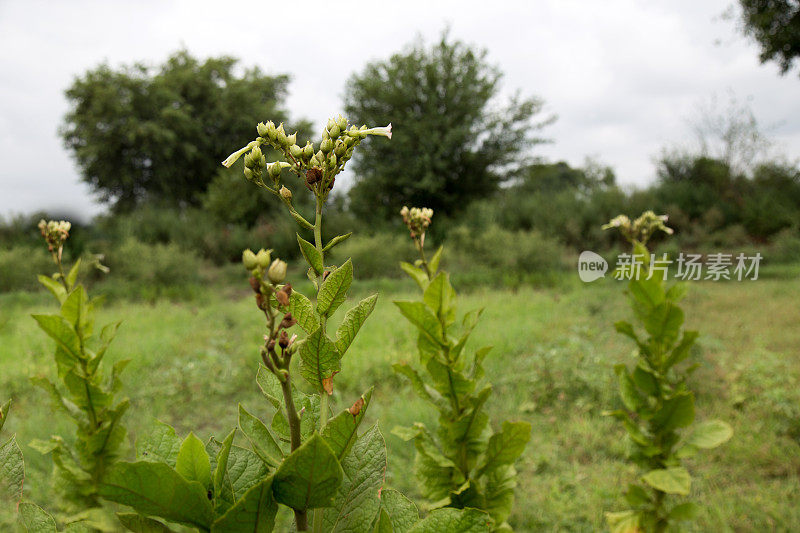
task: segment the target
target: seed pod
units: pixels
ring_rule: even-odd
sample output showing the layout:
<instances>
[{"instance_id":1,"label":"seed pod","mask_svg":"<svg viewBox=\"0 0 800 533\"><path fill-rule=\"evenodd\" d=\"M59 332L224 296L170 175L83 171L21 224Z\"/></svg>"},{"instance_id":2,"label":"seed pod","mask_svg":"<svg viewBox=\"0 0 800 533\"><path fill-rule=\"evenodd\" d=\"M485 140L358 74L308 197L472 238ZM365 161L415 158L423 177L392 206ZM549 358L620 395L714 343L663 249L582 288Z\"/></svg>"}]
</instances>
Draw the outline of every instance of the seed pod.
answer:
<instances>
[{"instance_id":1,"label":"seed pod","mask_svg":"<svg viewBox=\"0 0 800 533\"><path fill-rule=\"evenodd\" d=\"M346 152L347 148L345 144L345 143L340 140L336 143L334 150L335 155L338 157L342 157Z\"/></svg>"},{"instance_id":2,"label":"seed pod","mask_svg":"<svg viewBox=\"0 0 800 533\"><path fill-rule=\"evenodd\" d=\"M261 269L265 269L269 266L270 262L270 251L268 251L261 249L256 255L258 265Z\"/></svg>"},{"instance_id":3,"label":"seed pod","mask_svg":"<svg viewBox=\"0 0 800 533\"><path fill-rule=\"evenodd\" d=\"M288 335L285 330L280 333L278 341L279 346L283 349L287 347L289 343L289 339Z\"/></svg>"},{"instance_id":4,"label":"seed pod","mask_svg":"<svg viewBox=\"0 0 800 533\"><path fill-rule=\"evenodd\" d=\"M320 150L323 154L327 155L329 153L333 150L333 141L329 138L323 140L320 146Z\"/></svg>"},{"instance_id":5,"label":"seed pod","mask_svg":"<svg viewBox=\"0 0 800 533\"><path fill-rule=\"evenodd\" d=\"M261 286L260 280L252 276L249 279L249 283L251 287L255 293L260 293L260 284Z\"/></svg>"},{"instance_id":6,"label":"seed pod","mask_svg":"<svg viewBox=\"0 0 800 533\"><path fill-rule=\"evenodd\" d=\"M330 127L329 133L330 137L334 140L335 140L339 137L341 132L339 126L335 123L331 129Z\"/></svg>"},{"instance_id":7,"label":"seed pod","mask_svg":"<svg viewBox=\"0 0 800 533\"><path fill-rule=\"evenodd\" d=\"M298 322L294 318L290 312L285 314L279 326L282 329L286 329L293 326Z\"/></svg>"},{"instance_id":8,"label":"seed pod","mask_svg":"<svg viewBox=\"0 0 800 533\"><path fill-rule=\"evenodd\" d=\"M283 185L279 191L280 196L286 200L287 200L291 201L292 197L292 193L289 189L284 186Z\"/></svg>"},{"instance_id":9,"label":"seed pod","mask_svg":"<svg viewBox=\"0 0 800 533\"><path fill-rule=\"evenodd\" d=\"M287 142L291 145L292 145L296 144L297 136L297 132L295 132L295 133L289 136L287 136Z\"/></svg>"},{"instance_id":10,"label":"seed pod","mask_svg":"<svg viewBox=\"0 0 800 533\"><path fill-rule=\"evenodd\" d=\"M257 267L257 262L256 255L251 249L247 249L243 251L242 260L244 267L248 270L252 270Z\"/></svg>"},{"instance_id":11,"label":"seed pod","mask_svg":"<svg viewBox=\"0 0 800 533\"><path fill-rule=\"evenodd\" d=\"M268 169L270 177L275 181L280 177L282 168L280 162L274 162L269 165Z\"/></svg>"},{"instance_id":12,"label":"seed pod","mask_svg":"<svg viewBox=\"0 0 800 533\"><path fill-rule=\"evenodd\" d=\"M274 352L276 343L274 339L273 339L268 342L267 348L269 352Z\"/></svg>"},{"instance_id":13,"label":"seed pod","mask_svg":"<svg viewBox=\"0 0 800 533\"><path fill-rule=\"evenodd\" d=\"M270 266L267 275L271 282L276 284L283 282L286 276L287 267L287 263L279 259L275 259Z\"/></svg>"},{"instance_id":14,"label":"seed pod","mask_svg":"<svg viewBox=\"0 0 800 533\"><path fill-rule=\"evenodd\" d=\"M289 297L285 292L281 291L277 291L275 294L276 299L279 303L280 305L284 307L288 307L290 302Z\"/></svg>"},{"instance_id":15,"label":"seed pod","mask_svg":"<svg viewBox=\"0 0 800 533\"><path fill-rule=\"evenodd\" d=\"M339 126L341 132L345 132L347 128L347 119L340 114L338 117L337 121L337 125Z\"/></svg>"},{"instance_id":16,"label":"seed pod","mask_svg":"<svg viewBox=\"0 0 800 533\"><path fill-rule=\"evenodd\" d=\"M292 287L291 283L287 283L282 287L281 291L286 293L287 296L290 296L292 292Z\"/></svg>"},{"instance_id":17,"label":"seed pod","mask_svg":"<svg viewBox=\"0 0 800 533\"><path fill-rule=\"evenodd\" d=\"M255 296L257 307L262 310L266 310L268 307L268 302L264 295L259 292Z\"/></svg>"},{"instance_id":18,"label":"seed pod","mask_svg":"<svg viewBox=\"0 0 800 533\"><path fill-rule=\"evenodd\" d=\"M307 170L306 175L306 182L310 185L317 183L322 177L322 170L316 167L314 167Z\"/></svg>"},{"instance_id":19,"label":"seed pod","mask_svg":"<svg viewBox=\"0 0 800 533\"><path fill-rule=\"evenodd\" d=\"M309 160L313 157L314 153L314 149L313 145L309 140L303 149L303 158L308 161Z\"/></svg>"},{"instance_id":20,"label":"seed pod","mask_svg":"<svg viewBox=\"0 0 800 533\"><path fill-rule=\"evenodd\" d=\"M299 159L301 158L303 153L303 149L299 146L295 144L292 144L289 149L290 153L295 159Z\"/></svg>"},{"instance_id":21,"label":"seed pod","mask_svg":"<svg viewBox=\"0 0 800 533\"><path fill-rule=\"evenodd\" d=\"M261 122L259 122L257 126L257 131L259 136L264 138L268 137L268 133L269 129L265 123Z\"/></svg>"}]
</instances>

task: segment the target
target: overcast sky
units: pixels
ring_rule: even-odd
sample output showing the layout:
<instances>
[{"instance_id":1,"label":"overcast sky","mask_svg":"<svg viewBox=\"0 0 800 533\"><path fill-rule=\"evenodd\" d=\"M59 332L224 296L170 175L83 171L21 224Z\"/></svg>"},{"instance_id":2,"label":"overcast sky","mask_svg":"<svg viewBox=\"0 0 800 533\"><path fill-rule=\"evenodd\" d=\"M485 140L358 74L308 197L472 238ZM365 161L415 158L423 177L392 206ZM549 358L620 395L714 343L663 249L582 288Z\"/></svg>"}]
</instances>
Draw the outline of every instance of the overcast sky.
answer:
<instances>
[{"instance_id":1,"label":"overcast sky","mask_svg":"<svg viewBox=\"0 0 800 533\"><path fill-rule=\"evenodd\" d=\"M489 50L489 60L504 71L503 91L540 96L558 120L543 133L554 141L535 152L551 160L563 159L578 166L589 155L614 168L621 184L645 184L654 178L653 159L663 147L686 142L691 133L688 123L700 104L717 95L725 100L730 92L749 102L759 122L769 127L782 152L794 161L800 154L800 81L795 72L781 78L775 65L759 65L756 46L737 33L735 22L720 16L733 5L733 0L627 0L416 1L325 2L285 0L280 2L203 1L199 0L67 1L0 0L0 216L58 207L81 217L102 210L79 179L77 169L56 135L67 106L63 93L74 77L106 60L113 66L141 61L157 64L182 46L195 56L232 55L267 72L292 74L288 104L291 115L310 118L318 125L341 110L344 80L368 61L388 57L419 35L431 42L449 24L451 36Z\"/></svg>"}]
</instances>

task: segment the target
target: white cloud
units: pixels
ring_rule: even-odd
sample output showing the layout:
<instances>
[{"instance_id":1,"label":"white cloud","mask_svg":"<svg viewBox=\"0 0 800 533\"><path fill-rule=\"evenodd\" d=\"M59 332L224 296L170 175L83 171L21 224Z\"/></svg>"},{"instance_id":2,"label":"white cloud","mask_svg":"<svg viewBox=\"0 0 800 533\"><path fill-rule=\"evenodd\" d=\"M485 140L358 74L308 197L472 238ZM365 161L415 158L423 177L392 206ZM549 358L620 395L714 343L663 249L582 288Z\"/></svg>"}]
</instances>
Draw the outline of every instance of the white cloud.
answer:
<instances>
[{"instance_id":1,"label":"white cloud","mask_svg":"<svg viewBox=\"0 0 800 533\"><path fill-rule=\"evenodd\" d=\"M718 19L729 0L637 2L632 0L598 2L546 0L502 2L413 0L402 2L258 2L168 1L115 2L79 0L63 2L8 0L0 4L0 159L0 214L30 211L40 207L66 207L83 214L98 212L55 132L67 108L63 93L75 76L105 60L114 65L139 61L158 63L180 46L199 56L226 54L241 58L244 65L259 65L265 72L293 74L288 103L294 117L309 117L318 124L341 110L344 80L370 60L385 58L419 35L431 41L449 24L452 36L489 49L489 59L505 72L503 91L539 95L560 119L543 133L556 142L538 149L538 154L579 164L589 154L614 167L622 183L646 183L654 174L652 158L664 145L682 141L690 133L686 123L700 100L732 90L741 97L752 96L751 106L764 125L778 124L772 132L791 159L800 155L800 102L796 97L799 81L795 73L781 79L772 65L759 66L755 46L735 34L735 23Z\"/></svg>"}]
</instances>

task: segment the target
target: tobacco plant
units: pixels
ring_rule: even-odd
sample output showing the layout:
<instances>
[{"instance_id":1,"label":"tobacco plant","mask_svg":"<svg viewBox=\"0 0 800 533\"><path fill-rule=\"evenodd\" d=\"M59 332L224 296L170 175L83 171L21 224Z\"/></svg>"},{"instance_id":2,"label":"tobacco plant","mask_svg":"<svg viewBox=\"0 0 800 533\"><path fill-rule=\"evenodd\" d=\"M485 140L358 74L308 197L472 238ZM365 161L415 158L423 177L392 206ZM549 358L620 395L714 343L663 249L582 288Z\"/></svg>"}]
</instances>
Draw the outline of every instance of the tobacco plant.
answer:
<instances>
[{"instance_id":1,"label":"tobacco plant","mask_svg":"<svg viewBox=\"0 0 800 533\"><path fill-rule=\"evenodd\" d=\"M420 257L414 264L402 263L401 267L419 286L423 293L421 301L394 301L401 313L418 329L417 345L420 365L426 377L406 363L394 364L395 371L409 379L415 392L439 411L439 426L433 432L420 423L408 428L395 428L394 432L406 440L413 440L416 448L416 472L424 496L433 502L431 508L476 508L486 511L493 519L495 531L511 531L506 521L512 509L516 482L515 462L523 452L530 438L531 427L528 423L504 421L500 431L492 433L486 403L492 391L491 384L485 383L482 362L492 347L481 347L469 358L466 347L469 336L478 322L482 309L466 313L457 327L456 293L450 283L448 272L438 270L443 251L441 246L428 260L424 252L425 234L433 213L430 209L404 207L401 212Z\"/></svg>"},{"instance_id":2,"label":"tobacco plant","mask_svg":"<svg viewBox=\"0 0 800 533\"><path fill-rule=\"evenodd\" d=\"M7 521L12 515L12 510L18 506L22 497L23 485L25 475L23 455L14 435L4 442L0 447L0 526L8 526ZM0 405L0 429L1 431L8 417L11 405L11 399L4 404Z\"/></svg>"},{"instance_id":3,"label":"tobacco plant","mask_svg":"<svg viewBox=\"0 0 800 533\"><path fill-rule=\"evenodd\" d=\"M119 376L129 361L121 361L114 364L108 374L104 373L101 364L119 326L119 322L106 325L95 335L94 312L98 300L89 298L85 289L78 281L80 258L67 272L63 263L63 247L71 228L69 221L42 221L38 224L58 271L52 276L39 276L39 282L52 293L60 305L60 313L32 315L38 325L55 343L54 357L59 385L43 377L32 378L32 382L47 392L56 411L69 417L76 425L74 444L70 445L60 436L52 436L49 441L35 441L30 445L42 453L51 455L53 463L53 482L60 506L58 519L69 526L79 525L87 530L112 531L116 529L114 517L102 506L98 490L105 472L118 458L124 447L127 432L120 422L129 405L127 398L117 401L116 396L121 387ZM20 522L31 531L55 531L55 519L33 504L26 504L25 512L20 513ZM96 261L96 268L107 270Z\"/></svg>"},{"instance_id":4,"label":"tobacco plant","mask_svg":"<svg viewBox=\"0 0 800 533\"><path fill-rule=\"evenodd\" d=\"M280 198L300 227L313 232L313 243L297 235L299 248L309 267L307 274L316 292L312 301L287 283L287 263L271 257L270 250L245 251L242 258L258 309L265 319L264 343L259 349L260 365L256 380L273 415L266 423L239 405L239 424L221 443L212 438L204 444L191 432L182 442L171 427L162 424L137 444L138 461L119 464L106 475L101 492L105 498L133 507L138 513L119 515L122 522L133 531L170 531L169 526L155 517L203 531L223 532L272 531L281 505L291 510L295 530L384 532L485 531L490 517L477 510L435 512L420 521L416 505L396 491L383 489L386 460L386 446L377 425L358 434L372 395L372 388L344 408L331 409L335 375L342 369L341 360L374 307L377 295L369 296L347 311L334 336L328 332L328 320L345 301L353 278L353 265L349 259L339 266L326 264L326 253L350 235L337 236L325 244L322 239L323 208L336 179L356 147L368 135L381 135L391 138L391 128L348 127L343 117L328 121L318 150L309 142L303 148L296 144L296 134L287 136L282 124L276 127L272 122L258 124L258 137L222 163L228 167L244 154L245 178ZM297 175L316 200L313 224L293 206L293 194L281 180L285 168ZM268 144L286 159L268 164L260 148ZM234 444L238 432L247 440L247 447ZM297 373L305 380L306 387L297 386Z\"/></svg>"},{"instance_id":5,"label":"tobacco plant","mask_svg":"<svg viewBox=\"0 0 800 533\"><path fill-rule=\"evenodd\" d=\"M679 305L688 290L684 282L666 286L666 273L656 273L657 259L647 250L647 242L656 231L673 232L665 224L667 218L648 211L632 222L625 216L618 216L602 228L617 228L633 247L629 272L628 297L639 331L628 321L615 322L616 330L636 342L637 359L633 369L622 363L615 367L623 409L607 413L620 421L627 431L631 443L630 460L643 471L638 482L630 484L624 495L630 509L606 514L612 532L658 532L679 530L682 522L694 520L700 507L689 499L692 477L682 462L702 449L716 448L732 437L732 429L727 423L717 420L701 422L690 429L695 419L694 395L687 385L688 377L697 365L684 365L698 336L698 331L682 330L685 315Z\"/></svg>"}]
</instances>

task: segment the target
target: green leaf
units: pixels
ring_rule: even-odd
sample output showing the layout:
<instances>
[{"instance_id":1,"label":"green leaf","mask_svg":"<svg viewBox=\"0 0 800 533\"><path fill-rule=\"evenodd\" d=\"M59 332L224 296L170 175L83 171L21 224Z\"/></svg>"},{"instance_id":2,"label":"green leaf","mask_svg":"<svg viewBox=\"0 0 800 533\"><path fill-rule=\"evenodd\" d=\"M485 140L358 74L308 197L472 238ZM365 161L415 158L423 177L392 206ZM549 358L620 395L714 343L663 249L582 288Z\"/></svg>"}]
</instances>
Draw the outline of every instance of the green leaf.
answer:
<instances>
[{"instance_id":1,"label":"green leaf","mask_svg":"<svg viewBox=\"0 0 800 533\"><path fill-rule=\"evenodd\" d=\"M481 466L477 475L478 478L485 473L501 466L506 465L513 464L523 452L530 438L531 426L528 422L518 422L504 421L502 427L502 431L494 434L490 437L487 449Z\"/></svg>"},{"instance_id":2,"label":"green leaf","mask_svg":"<svg viewBox=\"0 0 800 533\"><path fill-rule=\"evenodd\" d=\"M56 533L57 529L55 521L50 515L37 505L29 502L23 502L19 504L18 513L18 521L30 533Z\"/></svg>"},{"instance_id":3,"label":"green leaf","mask_svg":"<svg viewBox=\"0 0 800 533\"><path fill-rule=\"evenodd\" d=\"M39 275L38 279L41 285L42 285L46 288L58 299L59 303L63 303L67 296L67 292L63 285L58 281L48 276L43 275Z\"/></svg>"},{"instance_id":4,"label":"green leaf","mask_svg":"<svg viewBox=\"0 0 800 533\"><path fill-rule=\"evenodd\" d=\"M215 521L211 529L212 533L268 533L273 531L278 506L273 496L273 479L271 475L251 488L221 517Z\"/></svg>"},{"instance_id":5,"label":"green leaf","mask_svg":"<svg viewBox=\"0 0 800 533\"><path fill-rule=\"evenodd\" d=\"M310 266L318 276L322 274L324 269L323 262L323 255L316 249L314 245L304 239L297 233L297 238L300 248L302 254Z\"/></svg>"},{"instance_id":6,"label":"green leaf","mask_svg":"<svg viewBox=\"0 0 800 533\"><path fill-rule=\"evenodd\" d=\"M392 366L394 371L407 377L411 383L412 387L417 395L422 399L427 400L438 408L443 409L447 409L448 405L442 396L435 390L426 385L419 373L406 363L397 363Z\"/></svg>"},{"instance_id":7,"label":"green leaf","mask_svg":"<svg viewBox=\"0 0 800 533\"><path fill-rule=\"evenodd\" d=\"M492 521L488 514L473 508L462 509L446 508L434 510L425 518L416 524L408 533L489 533L492 529Z\"/></svg>"},{"instance_id":8,"label":"green leaf","mask_svg":"<svg viewBox=\"0 0 800 533\"><path fill-rule=\"evenodd\" d=\"M692 502L688 502L680 504L673 507L668 514L667 518L670 520L679 521L690 521L696 519L700 511L700 506Z\"/></svg>"},{"instance_id":9,"label":"green leaf","mask_svg":"<svg viewBox=\"0 0 800 533\"><path fill-rule=\"evenodd\" d=\"M342 481L343 471L332 450L321 436L316 433L286 458L275 473L273 484L274 494L277 501L294 509L302 510L330 506Z\"/></svg>"},{"instance_id":10,"label":"green leaf","mask_svg":"<svg viewBox=\"0 0 800 533\"><path fill-rule=\"evenodd\" d=\"M300 364L300 374L315 388L316 392L323 392L325 389L323 384L324 380L331 377L341 369L341 356L335 345L324 333L320 327L305 339L302 343L299 350Z\"/></svg>"},{"instance_id":11,"label":"green leaf","mask_svg":"<svg viewBox=\"0 0 800 533\"><path fill-rule=\"evenodd\" d=\"M426 304L422 302L394 301L394 303L399 309L402 314L423 333L426 337L437 345L441 345L443 342L442 326L436 316Z\"/></svg>"},{"instance_id":12,"label":"green leaf","mask_svg":"<svg viewBox=\"0 0 800 533\"><path fill-rule=\"evenodd\" d=\"M605 515L611 533L639 533L643 531L640 526L641 520L641 512L630 510L629 511L613 512L606 512Z\"/></svg>"},{"instance_id":13,"label":"green leaf","mask_svg":"<svg viewBox=\"0 0 800 533\"><path fill-rule=\"evenodd\" d=\"M391 489L381 491L381 521L384 515L388 518L393 533L408 533L419 520L419 512L416 505L412 501L396 490Z\"/></svg>"},{"instance_id":14,"label":"green leaf","mask_svg":"<svg viewBox=\"0 0 800 533\"><path fill-rule=\"evenodd\" d=\"M76 283L80 268L81 262L81 258L78 258L70 270L66 277L67 285L70 287L74 287Z\"/></svg>"},{"instance_id":15,"label":"green leaf","mask_svg":"<svg viewBox=\"0 0 800 533\"><path fill-rule=\"evenodd\" d=\"M651 335L659 342L669 346L677 339L682 325L684 321L684 314L680 307L666 302L659 305L645 317L643 323L647 332Z\"/></svg>"},{"instance_id":16,"label":"green leaf","mask_svg":"<svg viewBox=\"0 0 800 533\"><path fill-rule=\"evenodd\" d=\"M643 400L638 392L635 384L627 368L624 364L619 364L614 367L615 372L618 376L619 384L619 391L620 397L625 407L631 411L637 411L642 404Z\"/></svg>"},{"instance_id":17,"label":"green leaf","mask_svg":"<svg viewBox=\"0 0 800 533\"><path fill-rule=\"evenodd\" d=\"M283 452L279 446L275 438L267 427L256 417L252 415L239 403L239 427L252 446L254 451L264 462L273 467L277 466L283 458Z\"/></svg>"},{"instance_id":18,"label":"green leaf","mask_svg":"<svg viewBox=\"0 0 800 533\"><path fill-rule=\"evenodd\" d=\"M368 389L350 409L359 408L357 414L353 415L349 409L344 410L328 421L323 431L322 435L340 463L349 451L351 447L358 437L357 431L359 426L363 419L369 404L373 390L373 388Z\"/></svg>"},{"instance_id":19,"label":"green leaf","mask_svg":"<svg viewBox=\"0 0 800 533\"><path fill-rule=\"evenodd\" d=\"M733 435L733 428L728 424L719 420L710 420L698 424L691 435L687 440L686 444L692 446L703 449L710 449L715 448L728 441Z\"/></svg>"},{"instance_id":20,"label":"green leaf","mask_svg":"<svg viewBox=\"0 0 800 533\"><path fill-rule=\"evenodd\" d=\"M345 300L353 279L353 265L349 258L345 263L327 276L323 282L317 298L317 313L321 316L331 316L335 311Z\"/></svg>"},{"instance_id":21,"label":"green leaf","mask_svg":"<svg viewBox=\"0 0 800 533\"><path fill-rule=\"evenodd\" d=\"M361 327L367 318L372 312L376 304L378 295L374 294L362 300L355 306L347 311L343 320L336 332L336 339L335 343L340 354L344 355L356 336Z\"/></svg>"},{"instance_id":22,"label":"green leaf","mask_svg":"<svg viewBox=\"0 0 800 533\"><path fill-rule=\"evenodd\" d=\"M455 320L455 308L453 304L455 297L455 292L450 283L448 272L441 272L432 280L424 292L424 302L431 308L442 323L449 324Z\"/></svg>"},{"instance_id":23,"label":"green leaf","mask_svg":"<svg viewBox=\"0 0 800 533\"><path fill-rule=\"evenodd\" d=\"M279 381L275 375L265 367L263 365L259 365L256 378L257 383L263 394L273 406L275 409L281 409L282 405L283 392Z\"/></svg>"},{"instance_id":24,"label":"green leaf","mask_svg":"<svg viewBox=\"0 0 800 533\"><path fill-rule=\"evenodd\" d=\"M425 290L429 282L428 277L425 271L406 262L401 262L400 265L401 269L405 272L419 285L422 290Z\"/></svg>"},{"instance_id":25,"label":"green leaf","mask_svg":"<svg viewBox=\"0 0 800 533\"><path fill-rule=\"evenodd\" d=\"M328 251L337 245L346 240L352 235L352 232L346 234L337 236L331 239L328 244L323 247L323 253Z\"/></svg>"},{"instance_id":26,"label":"green leaf","mask_svg":"<svg viewBox=\"0 0 800 533\"><path fill-rule=\"evenodd\" d=\"M428 262L428 266L431 273L435 275L437 273L442 255L443 250L443 246L440 246Z\"/></svg>"},{"instance_id":27,"label":"green leaf","mask_svg":"<svg viewBox=\"0 0 800 533\"><path fill-rule=\"evenodd\" d=\"M682 427L687 427L693 422L695 414L693 393L682 393L667 400L663 403L662 407L654 416L652 420L654 425L662 431L670 431Z\"/></svg>"},{"instance_id":28,"label":"green leaf","mask_svg":"<svg viewBox=\"0 0 800 533\"><path fill-rule=\"evenodd\" d=\"M156 520L134 513L117 513L117 517L122 524L129 530L135 533L170 533L173 531L164 524Z\"/></svg>"},{"instance_id":29,"label":"green leaf","mask_svg":"<svg viewBox=\"0 0 800 533\"><path fill-rule=\"evenodd\" d=\"M200 483L204 487L208 488L211 483L210 459L204 445L191 431L181 445L176 461L175 470L188 481L195 481Z\"/></svg>"},{"instance_id":30,"label":"green leaf","mask_svg":"<svg viewBox=\"0 0 800 533\"><path fill-rule=\"evenodd\" d=\"M82 357L82 353L80 347L80 339L70 323L62 317L58 315L32 315L37 322L40 328L58 344L70 358L79 361Z\"/></svg>"},{"instance_id":31,"label":"green leaf","mask_svg":"<svg viewBox=\"0 0 800 533\"><path fill-rule=\"evenodd\" d=\"M195 481L188 481L180 474L166 464L142 461L133 463L118 462L108 470L98 489L100 496L111 501L132 507L142 514L156 516L172 521L206 530L210 527L213 514L212 505L208 498L206 487Z\"/></svg>"},{"instance_id":32,"label":"green leaf","mask_svg":"<svg viewBox=\"0 0 800 533\"><path fill-rule=\"evenodd\" d=\"M495 522L502 524L506 521L510 514L513 507L517 473L512 465L508 465L487 473L484 485L485 489L485 503L479 507L488 512Z\"/></svg>"},{"instance_id":33,"label":"green leaf","mask_svg":"<svg viewBox=\"0 0 800 533\"><path fill-rule=\"evenodd\" d=\"M233 497L234 501L238 500L252 487L265 478L268 472L268 468L260 458L253 451L234 445L232 445L228 461L227 469L233 492Z\"/></svg>"},{"instance_id":34,"label":"green leaf","mask_svg":"<svg viewBox=\"0 0 800 533\"><path fill-rule=\"evenodd\" d=\"M7 419L12 402L10 398L6 403L0 406L0 430L1 430Z\"/></svg>"},{"instance_id":35,"label":"green leaf","mask_svg":"<svg viewBox=\"0 0 800 533\"><path fill-rule=\"evenodd\" d=\"M215 463L212 476L213 486L213 492L215 500L215 506L218 507L220 502L225 499L225 492L229 491L231 500L233 490L231 481L228 475L228 464L231 450L236 431L235 427L224 440L216 454Z\"/></svg>"},{"instance_id":36,"label":"green leaf","mask_svg":"<svg viewBox=\"0 0 800 533\"><path fill-rule=\"evenodd\" d=\"M78 286L70 292L68 296L61 306L61 314L72 326L79 335L85 338L89 336L91 332L91 318L89 313L91 305L88 302L88 296L84 287Z\"/></svg>"},{"instance_id":37,"label":"green leaf","mask_svg":"<svg viewBox=\"0 0 800 533\"><path fill-rule=\"evenodd\" d=\"M685 468L681 467L669 467L671 468L653 470L642 476L642 480L655 489L668 494L689 495L691 484L691 476Z\"/></svg>"},{"instance_id":38,"label":"green leaf","mask_svg":"<svg viewBox=\"0 0 800 533\"><path fill-rule=\"evenodd\" d=\"M343 479L336 496L332 509L326 511L324 515L324 530L331 532L346 532L363 531L365 524L370 524L380 510L379 492L383 484L387 463L386 446L377 424L364 433L355 443L351 453L342 461Z\"/></svg>"},{"instance_id":39,"label":"green leaf","mask_svg":"<svg viewBox=\"0 0 800 533\"><path fill-rule=\"evenodd\" d=\"M313 306L308 298L295 290L292 290L290 297L289 309L292 315L303 330L310 334L319 327L319 321L314 311Z\"/></svg>"},{"instance_id":40,"label":"green leaf","mask_svg":"<svg viewBox=\"0 0 800 533\"><path fill-rule=\"evenodd\" d=\"M172 427L162 422L156 420L153 428L145 435L139 438L136 443L137 453L137 459L141 461L160 462L168 465L174 467L181 447L181 441Z\"/></svg>"},{"instance_id":41,"label":"green leaf","mask_svg":"<svg viewBox=\"0 0 800 533\"><path fill-rule=\"evenodd\" d=\"M16 441L13 436L0 447L0 502L6 501L17 502L21 500L22 496L25 473L23 454Z\"/></svg>"},{"instance_id":42,"label":"green leaf","mask_svg":"<svg viewBox=\"0 0 800 533\"><path fill-rule=\"evenodd\" d=\"M671 352L664 365L664 369L668 369L686 359L690 355L691 349L699 335L699 332L695 331L685 331L681 341Z\"/></svg>"}]
</instances>

